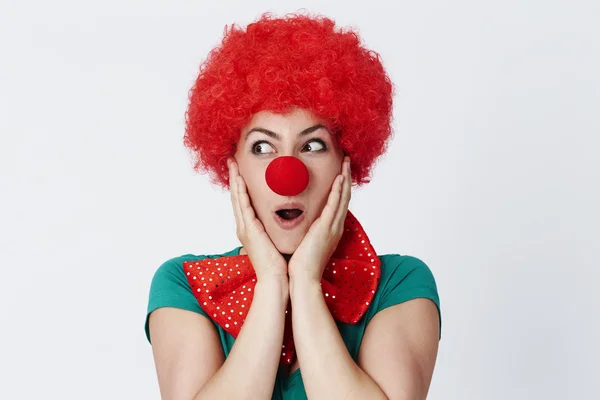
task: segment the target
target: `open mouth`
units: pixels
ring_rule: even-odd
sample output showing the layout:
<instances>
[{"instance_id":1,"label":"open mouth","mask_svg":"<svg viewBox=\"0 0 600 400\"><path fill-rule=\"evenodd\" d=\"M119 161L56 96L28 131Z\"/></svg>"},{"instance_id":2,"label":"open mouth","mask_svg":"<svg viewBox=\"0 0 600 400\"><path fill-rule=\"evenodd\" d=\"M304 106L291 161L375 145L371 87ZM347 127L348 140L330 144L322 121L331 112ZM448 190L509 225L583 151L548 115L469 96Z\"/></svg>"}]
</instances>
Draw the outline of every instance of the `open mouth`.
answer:
<instances>
[{"instance_id":1,"label":"open mouth","mask_svg":"<svg viewBox=\"0 0 600 400\"><path fill-rule=\"evenodd\" d=\"M276 214L283 219L287 221L290 221L295 219L299 217L303 212L302 210L298 209L282 209L277 211L276 210Z\"/></svg>"}]
</instances>

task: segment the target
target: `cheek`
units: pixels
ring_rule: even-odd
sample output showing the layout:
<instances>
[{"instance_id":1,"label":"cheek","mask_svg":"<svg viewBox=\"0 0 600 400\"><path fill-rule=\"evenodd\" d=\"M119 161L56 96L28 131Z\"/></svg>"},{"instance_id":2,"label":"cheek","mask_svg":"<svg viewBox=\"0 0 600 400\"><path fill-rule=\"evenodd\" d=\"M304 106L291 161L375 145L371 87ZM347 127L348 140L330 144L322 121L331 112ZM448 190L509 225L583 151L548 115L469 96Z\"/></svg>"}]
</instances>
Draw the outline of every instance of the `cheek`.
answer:
<instances>
[{"instance_id":1,"label":"cheek","mask_svg":"<svg viewBox=\"0 0 600 400\"><path fill-rule=\"evenodd\" d=\"M247 191L250 198L251 203L253 207L260 217L262 213L262 209L267 205L267 188L266 183L263 176L258 172L253 172L244 177L244 181L246 182Z\"/></svg>"}]
</instances>

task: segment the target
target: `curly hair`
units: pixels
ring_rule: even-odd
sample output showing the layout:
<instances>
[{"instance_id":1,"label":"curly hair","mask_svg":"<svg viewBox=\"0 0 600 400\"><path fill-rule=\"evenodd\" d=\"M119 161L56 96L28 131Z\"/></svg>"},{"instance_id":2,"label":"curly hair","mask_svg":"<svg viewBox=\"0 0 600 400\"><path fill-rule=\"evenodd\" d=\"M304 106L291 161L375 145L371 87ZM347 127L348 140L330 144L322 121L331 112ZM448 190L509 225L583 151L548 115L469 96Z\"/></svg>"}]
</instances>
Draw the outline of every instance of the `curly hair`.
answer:
<instances>
[{"instance_id":1,"label":"curly hair","mask_svg":"<svg viewBox=\"0 0 600 400\"><path fill-rule=\"evenodd\" d=\"M297 14L289 14L282 18L275 18L268 12L242 30L234 25L225 28L221 45L213 49L200 67L200 72L189 94L184 141L196 158L195 170L210 175L211 181L225 188L229 186L226 159L235 153L242 128L255 113L264 110L282 114L294 107L307 109L330 124L342 149L352 160L352 181L358 185L369 182L370 170L377 158L386 151L388 141L392 134L391 125L393 86L383 67L378 54L362 46L358 34L351 29L337 29L334 21L326 17Z\"/></svg>"}]
</instances>

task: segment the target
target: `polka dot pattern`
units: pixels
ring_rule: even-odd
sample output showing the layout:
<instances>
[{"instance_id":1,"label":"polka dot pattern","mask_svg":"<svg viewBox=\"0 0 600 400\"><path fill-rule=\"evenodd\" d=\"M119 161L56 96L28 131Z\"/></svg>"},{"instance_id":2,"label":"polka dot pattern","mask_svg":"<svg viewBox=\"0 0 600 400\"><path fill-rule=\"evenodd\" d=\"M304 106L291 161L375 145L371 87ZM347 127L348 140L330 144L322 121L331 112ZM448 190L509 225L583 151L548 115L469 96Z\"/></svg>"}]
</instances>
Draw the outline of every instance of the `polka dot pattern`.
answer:
<instances>
[{"instance_id":1,"label":"polka dot pattern","mask_svg":"<svg viewBox=\"0 0 600 400\"><path fill-rule=\"evenodd\" d=\"M363 317L375 294L380 278L380 261L366 234L356 218L348 210L344 225L344 232L338 246L324 269L321 283L324 299L334 319L347 324L355 324ZM220 326L235 338L239 333L252 303L256 281L256 276L247 255L241 255L190 261L182 264L191 288L202 309ZM285 364L291 364L295 357L291 320L291 304L287 305L285 327L282 349L281 362Z\"/></svg>"}]
</instances>

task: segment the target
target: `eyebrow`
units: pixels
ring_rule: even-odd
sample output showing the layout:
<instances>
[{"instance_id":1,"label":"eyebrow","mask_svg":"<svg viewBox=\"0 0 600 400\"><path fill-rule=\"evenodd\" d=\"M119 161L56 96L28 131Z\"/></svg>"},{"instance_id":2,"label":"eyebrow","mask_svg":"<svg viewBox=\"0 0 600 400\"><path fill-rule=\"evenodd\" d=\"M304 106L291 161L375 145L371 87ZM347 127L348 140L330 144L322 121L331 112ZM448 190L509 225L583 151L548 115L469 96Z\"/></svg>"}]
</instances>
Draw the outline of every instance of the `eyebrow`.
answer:
<instances>
[{"instance_id":1,"label":"eyebrow","mask_svg":"<svg viewBox=\"0 0 600 400\"><path fill-rule=\"evenodd\" d=\"M252 132L258 132L263 133L277 140L281 140L281 135L265 128L255 127L250 130L245 136L246 140ZM297 136L301 137L310 134L319 129L323 128L329 132L328 128L323 125L316 125L299 132Z\"/></svg>"}]
</instances>

